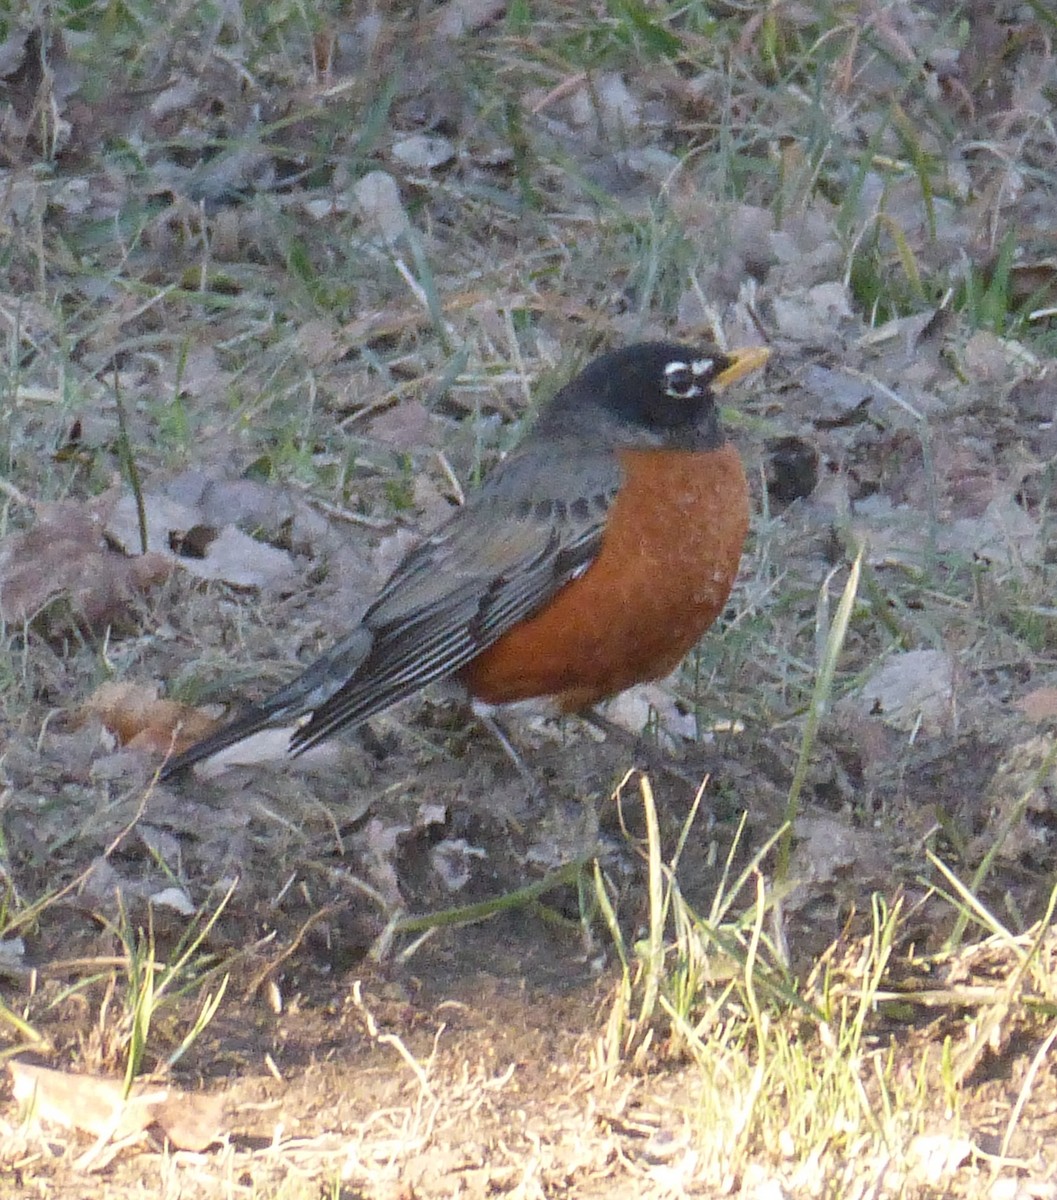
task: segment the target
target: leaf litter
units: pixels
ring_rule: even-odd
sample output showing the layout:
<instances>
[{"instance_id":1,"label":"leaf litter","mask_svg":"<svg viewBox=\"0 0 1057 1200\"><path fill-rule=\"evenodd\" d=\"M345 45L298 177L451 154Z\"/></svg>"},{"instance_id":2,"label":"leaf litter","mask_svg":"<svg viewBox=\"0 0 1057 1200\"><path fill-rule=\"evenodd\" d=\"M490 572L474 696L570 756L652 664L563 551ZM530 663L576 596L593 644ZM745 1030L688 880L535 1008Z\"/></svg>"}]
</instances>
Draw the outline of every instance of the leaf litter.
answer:
<instances>
[{"instance_id":1,"label":"leaf litter","mask_svg":"<svg viewBox=\"0 0 1057 1200\"><path fill-rule=\"evenodd\" d=\"M279 1095L321 1133L284 1151L379 1195L408 1181L421 1192L613 1188L614 1172L639 1195L731 1187L718 1159L664 1156L628 1122L598 1119L568 1075L597 1016L581 934L526 916L432 939L410 962L420 977L370 994L374 1027L342 982L399 915L520 886L527 872L600 851L633 928L640 919L641 875L606 798L630 760L626 746L561 728L536 739L532 765L549 784L542 808L442 695L421 697L363 731L312 771L237 769L221 782L144 790L143 781L200 701L263 695L345 630L390 564L513 439L531 383L545 390L600 342L714 326L734 344L763 330L779 352L766 388L746 398L732 422L755 479L770 474L767 446L809 446L814 462L778 519L762 517L731 613L688 677L622 701L623 720L682 753L677 773L712 777L700 840L686 849L687 888L707 908L726 812L749 808L748 839L761 843L779 824L812 655L819 585L850 540L866 542L872 579L843 663L849 702L825 729L800 826L791 940L804 960L839 934L873 883L919 885L922 843L976 865L1014 812L990 895L1026 917L1039 911L1048 847L1048 740L1015 704L1052 686L1047 592L1052 350L1026 344L1048 321L971 331L966 311L995 314L1046 253L1003 267L1002 231L1052 229L1052 51L1037 13L945 23L926 5L862 6L830 39L842 57L816 93L789 75L758 85L728 72L731 61L818 33L813 6L791 5L741 22L733 60L707 57L698 33L629 6L630 40L591 44L609 25L568 27L604 66L585 69L559 40L542 58L501 4L448 4L412 23L387 7L325 30L295 58L252 62L234 25L212 46L174 38L145 86L94 94L79 72L78 45L8 35L2 125L6 215L24 247L49 246L47 260L14 254L3 285L5 330L20 357L4 471L36 507L35 523L9 514L0 553L0 602L19 683L2 713L6 873L30 896L93 867L83 903L115 918L117 887L139 920L168 883L198 904L237 869L241 886L213 938L217 954L248 943L263 926L277 937L270 980L283 1016L248 1013L202 1042L195 1069L215 1079L219 1047L239 1063L241 1094ZM119 470L108 390L117 374L140 464L150 549L142 556L135 500L91 501ZM70 944L114 949L74 905L46 910L31 949L44 966ZM917 1142L921 1182L970 1191L963 1147ZM812 1191L810 1171L767 1156L761 1186ZM693 787L669 774L666 835L675 838ZM57 320L35 287L41 270L76 299ZM675 1102L654 1125L680 1147L694 1142ZM431 1059L433 1000L461 1030ZM491 106L476 102L480 60L505 89ZM824 145L802 122L810 94L826 109ZM395 1084L393 1034L422 1068ZM372 1100L343 1096L358 1070L379 1084ZM282 1169L246 1153L247 1170L263 1184ZM904 287L910 313L879 308L886 290ZM137 236L111 247L97 237L124 220ZM534 35L543 39L576 17L553 10ZM504 991L507 978L525 979L537 1009ZM50 178L8 170L51 155ZM78 419L78 455L52 462ZM965 290L960 310L921 280ZM58 1025L57 1052L77 1060L74 1039ZM842 139L869 154L840 160Z\"/></svg>"}]
</instances>

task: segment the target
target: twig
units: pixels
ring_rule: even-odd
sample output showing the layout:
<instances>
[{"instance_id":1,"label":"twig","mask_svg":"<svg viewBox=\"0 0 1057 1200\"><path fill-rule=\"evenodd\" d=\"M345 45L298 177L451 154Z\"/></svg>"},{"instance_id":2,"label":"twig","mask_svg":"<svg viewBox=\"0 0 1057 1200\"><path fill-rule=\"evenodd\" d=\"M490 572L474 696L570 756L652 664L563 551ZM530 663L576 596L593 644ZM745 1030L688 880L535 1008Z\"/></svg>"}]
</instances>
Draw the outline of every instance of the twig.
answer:
<instances>
[{"instance_id":1,"label":"twig","mask_svg":"<svg viewBox=\"0 0 1057 1200\"><path fill-rule=\"evenodd\" d=\"M14 502L26 508L35 513L38 509L37 503L20 490L17 486L0 476L0 492Z\"/></svg>"}]
</instances>

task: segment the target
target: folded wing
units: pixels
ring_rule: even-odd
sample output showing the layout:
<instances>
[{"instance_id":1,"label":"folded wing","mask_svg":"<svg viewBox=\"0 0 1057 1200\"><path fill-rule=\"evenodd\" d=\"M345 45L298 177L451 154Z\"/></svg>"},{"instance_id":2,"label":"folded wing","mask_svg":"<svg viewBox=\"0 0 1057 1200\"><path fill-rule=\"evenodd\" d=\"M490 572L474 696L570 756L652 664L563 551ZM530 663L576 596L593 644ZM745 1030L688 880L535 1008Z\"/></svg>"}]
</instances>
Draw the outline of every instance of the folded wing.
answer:
<instances>
[{"instance_id":1,"label":"folded wing","mask_svg":"<svg viewBox=\"0 0 1057 1200\"><path fill-rule=\"evenodd\" d=\"M452 518L405 557L356 628L293 681L165 765L163 779L261 730L312 714L291 736L290 753L299 755L343 726L360 723L432 682L450 676L552 598L560 588L586 571L599 551L607 511L620 484L619 466L612 455L576 453L575 474L582 486L574 503L541 495L540 478L568 479L568 469L555 462L564 448L550 446L545 472L532 448L511 456Z\"/></svg>"}]
</instances>

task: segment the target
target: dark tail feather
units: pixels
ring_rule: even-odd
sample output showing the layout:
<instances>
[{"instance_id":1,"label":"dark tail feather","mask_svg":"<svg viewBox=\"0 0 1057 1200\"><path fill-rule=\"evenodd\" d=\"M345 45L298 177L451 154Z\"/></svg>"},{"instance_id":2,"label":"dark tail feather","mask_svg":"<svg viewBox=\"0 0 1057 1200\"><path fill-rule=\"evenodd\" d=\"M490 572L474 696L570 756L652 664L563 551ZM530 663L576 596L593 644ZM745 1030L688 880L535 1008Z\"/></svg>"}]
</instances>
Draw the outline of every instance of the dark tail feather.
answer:
<instances>
[{"instance_id":1,"label":"dark tail feather","mask_svg":"<svg viewBox=\"0 0 1057 1200\"><path fill-rule=\"evenodd\" d=\"M197 763L259 731L283 722L272 707L255 706L250 708L232 721L195 743L183 752L168 759L159 772L158 780L165 781Z\"/></svg>"},{"instance_id":2,"label":"dark tail feather","mask_svg":"<svg viewBox=\"0 0 1057 1200\"><path fill-rule=\"evenodd\" d=\"M159 779L163 781L253 734L267 728L287 724L325 704L327 700L347 684L366 658L372 644L372 633L360 626L290 682L256 705L250 707L229 723L166 762L159 773ZM298 754L309 747L296 743Z\"/></svg>"}]
</instances>

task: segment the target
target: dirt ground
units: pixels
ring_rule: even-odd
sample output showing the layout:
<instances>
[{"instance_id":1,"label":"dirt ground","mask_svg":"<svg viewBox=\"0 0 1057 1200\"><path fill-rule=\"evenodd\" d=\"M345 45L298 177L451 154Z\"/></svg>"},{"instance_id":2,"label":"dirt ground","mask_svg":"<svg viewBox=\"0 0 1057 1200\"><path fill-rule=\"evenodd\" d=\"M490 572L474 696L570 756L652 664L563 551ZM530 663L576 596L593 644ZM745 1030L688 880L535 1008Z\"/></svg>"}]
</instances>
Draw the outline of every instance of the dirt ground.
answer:
<instances>
[{"instance_id":1,"label":"dirt ground","mask_svg":"<svg viewBox=\"0 0 1057 1200\"><path fill-rule=\"evenodd\" d=\"M1051 1066L1057 671L1051 526L1057 342L1055 20L1045 5L448 3L101 12L13 10L0 41L0 413L0 1001L0 1048L13 1067L0 1118L0 1194L109 1197L862 1196L1056 1196L1057 1095ZM753 483L754 527L729 609L681 671L610 706L606 723L518 716L510 727L530 780L452 694L430 690L301 762L256 762L162 786L153 777L178 723L267 693L346 631L399 558L514 442L538 403L599 348L659 335L771 346L767 375L740 388L724 415ZM635 988L656 910L651 844L711 936L708 978L680 1026L673 983L664 1020L619 1023L623 945ZM80 1076L120 1081L131 1053L166 1101L120 1131ZM863 570L830 687L816 695L843 590L859 554ZM18 1102L20 1063L56 1069L44 1117ZM828 1059L848 1064L856 1100L826 1100ZM800 787L787 873L772 846ZM798 1047L820 1074L803 1078L780 1047ZM656 843L640 787L644 772L657 802ZM668 923L672 979L685 946ZM189 1037L208 995L216 1013Z\"/></svg>"}]
</instances>

